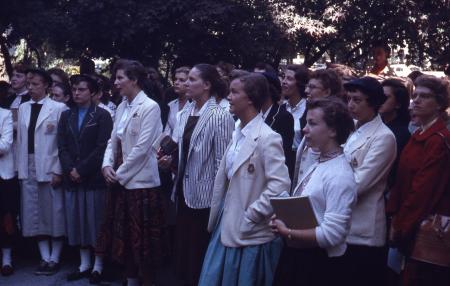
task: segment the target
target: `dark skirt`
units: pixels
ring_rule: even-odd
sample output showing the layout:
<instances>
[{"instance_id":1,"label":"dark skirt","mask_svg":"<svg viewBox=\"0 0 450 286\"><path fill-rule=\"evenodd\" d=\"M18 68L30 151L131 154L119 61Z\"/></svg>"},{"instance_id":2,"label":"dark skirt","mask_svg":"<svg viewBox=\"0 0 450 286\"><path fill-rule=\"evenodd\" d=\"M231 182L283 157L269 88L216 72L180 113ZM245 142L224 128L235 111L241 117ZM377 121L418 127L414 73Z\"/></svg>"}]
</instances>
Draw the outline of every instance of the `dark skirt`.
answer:
<instances>
[{"instance_id":1,"label":"dark skirt","mask_svg":"<svg viewBox=\"0 0 450 286\"><path fill-rule=\"evenodd\" d=\"M162 195L159 188L128 190L119 185L111 189L106 198L106 203L105 218L98 237L96 247L96 255L110 255L112 260L121 264L132 263L137 267L138 274L142 275L147 272L160 266L166 250L163 243L164 225L165 221Z\"/></svg>"},{"instance_id":2,"label":"dark skirt","mask_svg":"<svg viewBox=\"0 0 450 286\"><path fill-rule=\"evenodd\" d=\"M413 259L407 259L405 268L402 279L403 280L402 285L405 286L426 286L430 285L437 286L446 286L450 285L450 267L443 267L423 262L417 261Z\"/></svg>"},{"instance_id":3,"label":"dark skirt","mask_svg":"<svg viewBox=\"0 0 450 286\"><path fill-rule=\"evenodd\" d=\"M340 285L344 285L345 278L349 273L341 265L342 257L336 257L330 258L325 250L317 247L310 249L299 249L285 246L282 252L276 271L273 285L278 286L290 285L301 286L319 286Z\"/></svg>"},{"instance_id":4,"label":"dark skirt","mask_svg":"<svg viewBox=\"0 0 450 286\"><path fill-rule=\"evenodd\" d=\"M175 230L174 260L174 264L177 276L185 284L197 285L199 278L204 257L209 243L210 235L207 230L210 209L192 209L187 206L182 191L180 190L177 200L177 210Z\"/></svg>"},{"instance_id":5,"label":"dark skirt","mask_svg":"<svg viewBox=\"0 0 450 286\"><path fill-rule=\"evenodd\" d=\"M0 247L10 247L13 242L15 236L18 234L16 217L19 211L20 191L20 186L17 177L10 179L4 180L0 178Z\"/></svg>"}]
</instances>

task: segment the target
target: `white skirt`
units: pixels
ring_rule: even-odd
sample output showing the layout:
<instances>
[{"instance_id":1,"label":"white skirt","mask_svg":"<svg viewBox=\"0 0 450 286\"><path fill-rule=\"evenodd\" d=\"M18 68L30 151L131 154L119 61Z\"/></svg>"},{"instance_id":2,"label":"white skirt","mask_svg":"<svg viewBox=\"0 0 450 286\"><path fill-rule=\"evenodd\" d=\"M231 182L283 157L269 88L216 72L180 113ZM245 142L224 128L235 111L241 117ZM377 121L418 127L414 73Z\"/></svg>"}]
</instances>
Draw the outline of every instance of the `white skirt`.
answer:
<instances>
[{"instance_id":1,"label":"white skirt","mask_svg":"<svg viewBox=\"0 0 450 286\"><path fill-rule=\"evenodd\" d=\"M28 158L28 179L21 180L21 224L23 236L28 237L43 235L57 237L66 235L64 197L64 192L61 188L53 189L49 182L37 182L34 155L29 153Z\"/></svg>"}]
</instances>

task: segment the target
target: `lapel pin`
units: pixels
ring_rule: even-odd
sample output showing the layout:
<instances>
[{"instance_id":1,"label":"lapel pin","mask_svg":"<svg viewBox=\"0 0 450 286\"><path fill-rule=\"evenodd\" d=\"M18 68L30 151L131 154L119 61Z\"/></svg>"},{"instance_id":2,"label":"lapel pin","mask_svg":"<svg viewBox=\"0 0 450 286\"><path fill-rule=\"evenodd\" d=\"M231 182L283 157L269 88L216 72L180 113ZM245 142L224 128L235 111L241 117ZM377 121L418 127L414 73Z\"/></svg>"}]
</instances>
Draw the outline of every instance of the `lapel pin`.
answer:
<instances>
[{"instance_id":1,"label":"lapel pin","mask_svg":"<svg viewBox=\"0 0 450 286\"><path fill-rule=\"evenodd\" d=\"M47 133L50 133L54 130L55 126L53 124L49 123L48 125L47 123L46 130L47 128Z\"/></svg>"},{"instance_id":2,"label":"lapel pin","mask_svg":"<svg viewBox=\"0 0 450 286\"><path fill-rule=\"evenodd\" d=\"M255 166L254 165L250 163L248 167L248 172L250 173L254 173L255 169Z\"/></svg>"},{"instance_id":3,"label":"lapel pin","mask_svg":"<svg viewBox=\"0 0 450 286\"><path fill-rule=\"evenodd\" d=\"M134 113L132 117L134 118L138 117L137 111L136 113Z\"/></svg>"}]
</instances>

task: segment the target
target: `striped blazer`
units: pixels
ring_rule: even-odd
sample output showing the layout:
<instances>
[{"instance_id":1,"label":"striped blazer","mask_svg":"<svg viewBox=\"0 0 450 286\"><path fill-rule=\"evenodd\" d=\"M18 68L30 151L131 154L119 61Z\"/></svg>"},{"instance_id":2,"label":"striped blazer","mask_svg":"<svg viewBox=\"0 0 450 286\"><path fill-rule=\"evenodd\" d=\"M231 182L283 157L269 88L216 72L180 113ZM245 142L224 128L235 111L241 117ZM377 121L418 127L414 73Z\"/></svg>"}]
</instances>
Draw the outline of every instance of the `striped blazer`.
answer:
<instances>
[{"instance_id":1,"label":"striped blazer","mask_svg":"<svg viewBox=\"0 0 450 286\"><path fill-rule=\"evenodd\" d=\"M185 202L188 207L195 209L202 209L210 207L214 182L215 177L222 157L230 141L234 127L234 120L229 112L218 106L214 98L210 98L205 104L207 104L205 111L201 114L197 124L194 129L191 139L185 167L179 165L171 200L175 200L176 188L178 180L182 180ZM195 106L194 102L181 111L179 118L179 131L174 134L179 147L179 161L182 165L183 151L183 142L182 138L187 121L191 113ZM184 169L184 174L179 172Z\"/></svg>"}]
</instances>

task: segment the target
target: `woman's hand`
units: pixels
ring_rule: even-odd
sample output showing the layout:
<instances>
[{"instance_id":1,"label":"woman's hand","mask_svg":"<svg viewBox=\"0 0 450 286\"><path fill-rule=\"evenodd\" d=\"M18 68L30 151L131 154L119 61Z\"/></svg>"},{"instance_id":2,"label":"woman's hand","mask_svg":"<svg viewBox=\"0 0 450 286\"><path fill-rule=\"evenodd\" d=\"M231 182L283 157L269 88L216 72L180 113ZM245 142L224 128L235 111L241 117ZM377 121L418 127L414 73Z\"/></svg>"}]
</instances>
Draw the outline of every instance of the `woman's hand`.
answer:
<instances>
[{"instance_id":1,"label":"woman's hand","mask_svg":"<svg viewBox=\"0 0 450 286\"><path fill-rule=\"evenodd\" d=\"M158 166L163 169L170 169L172 162L172 156L170 155L164 155L158 159Z\"/></svg>"},{"instance_id":2,"label":"woman's hand","mask_svg":"<svg viewBox=\"0 0 450 286\"><path fill-rule=\"evenodd\" d=\"M115 172L113 168L109 166L102 168L102 172L105 179L108 184L113 184L117 182L117 177Z\"/></svg>"},{"instance_id":3,"label":"woman's hand","mask_svg":"<svg viewBox=\"0 0 450 286\"><path fill-rule=\"evenodd\" d=\"M284 237L289 233L289 229L287 227L284 222L276 218L276 215L273 215L269 224L271 227L272 232L280 235Z\"/></svg>"}]
</instances>

